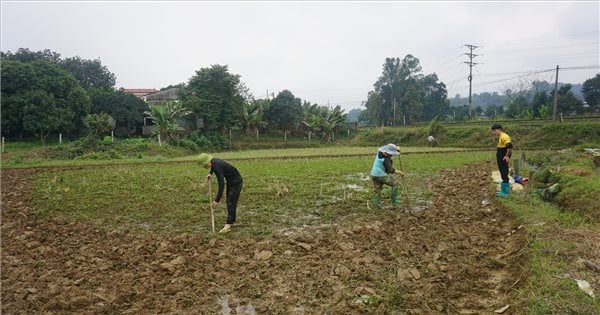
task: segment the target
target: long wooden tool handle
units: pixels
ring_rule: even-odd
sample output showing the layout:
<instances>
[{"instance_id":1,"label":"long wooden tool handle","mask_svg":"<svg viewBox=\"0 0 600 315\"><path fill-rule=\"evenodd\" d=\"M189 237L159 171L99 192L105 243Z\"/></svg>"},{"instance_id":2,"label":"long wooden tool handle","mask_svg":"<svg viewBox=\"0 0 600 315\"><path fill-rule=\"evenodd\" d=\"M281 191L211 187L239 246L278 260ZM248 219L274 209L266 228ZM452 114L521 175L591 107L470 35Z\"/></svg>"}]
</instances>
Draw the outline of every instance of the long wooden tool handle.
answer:
<instances>
[{"instance_id":1,"label":"long wooden tool handle","mask_svg":"<svg viewBox=\"0 0 600 315\"><path fill-rule=\"evenodd\" d=\"M410 206L408 191L404 176L401 176L404 188L406 200L407 206L409 210L409 213L413 211L412 210ZM400 166L400 171L404 173L404 172L401 159L399 155L398 157Z\"/></svg>"},{"instance_id":2,"label":"long wooden tool handle","mask_svg":"<svg viewBox=\"0 0 600 315\"><path fill-rule=\"evenodd\" d=\"M213 234L215 231L215 227L214 208L212 202L212 177L209 177L208 181L209 191L209 204L211 211L211 216L212 230Z\"/></svg>"}]
</instances>

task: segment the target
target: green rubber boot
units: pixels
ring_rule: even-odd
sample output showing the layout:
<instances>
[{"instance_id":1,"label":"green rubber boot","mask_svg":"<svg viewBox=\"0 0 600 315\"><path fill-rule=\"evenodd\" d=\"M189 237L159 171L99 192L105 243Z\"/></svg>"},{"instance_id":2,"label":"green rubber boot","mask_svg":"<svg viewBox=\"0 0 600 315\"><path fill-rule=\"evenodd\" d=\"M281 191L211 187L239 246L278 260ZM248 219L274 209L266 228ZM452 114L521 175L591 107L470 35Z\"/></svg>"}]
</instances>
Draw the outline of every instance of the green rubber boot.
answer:
<instances>
[{"instance_id":1,"label":"green rubber boot","mask_svg":"<svg viewBox=\"0 0 600 315\"><path fill-rule=\"evenodd\" d=\"M400 204L399 200L398 199L398 188L393 188L391 194L391 203L396 206Z\"/></svg>"},{"instance_id":2,"label":"green rubber boot","mask_svg":"<svg viewBox=\"0 0 600 315\"><path fill-rule=\"evenodd\" d=\"M377 195L373 197L372 201L373 207L377 209L380 208L380 204L381 198L379 195Z\"/></svg>"},{"instance_id":3,"label":"green rubber boot","mask_svg":"<svg viewBox=\"0 0 600 315\"><path fill-rule=\"evenodd\" d=\"M497 192L496 191L496 196L499 197L508 197L510 194L510 183L503 183L505 182L501 183L501 191Z\"/></svg>"}]
</instances>

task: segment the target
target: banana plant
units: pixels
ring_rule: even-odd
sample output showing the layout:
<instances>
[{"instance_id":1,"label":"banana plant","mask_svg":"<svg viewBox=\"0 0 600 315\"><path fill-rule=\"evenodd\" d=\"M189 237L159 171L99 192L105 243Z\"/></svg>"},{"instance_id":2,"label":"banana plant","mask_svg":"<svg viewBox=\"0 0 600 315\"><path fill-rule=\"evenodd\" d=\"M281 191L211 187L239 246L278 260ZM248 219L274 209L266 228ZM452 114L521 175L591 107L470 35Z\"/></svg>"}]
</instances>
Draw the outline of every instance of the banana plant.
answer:
<instances>
[{"instance_id":1,"label":"banana plant","mask_svg":"<svg viewBox=\"0 0 600 315\"><path fill-rule=\"evenodd\" d=\"M177 136L177 131L184 130L176 122L178 118L187 116L192 113L192 111L184 107L182 103L177 101L161 103L152 106L150 111L145 111L145 114L149 116L156 127L153 134L158 134L165 142Z\"/></svg>"}]
</instances>

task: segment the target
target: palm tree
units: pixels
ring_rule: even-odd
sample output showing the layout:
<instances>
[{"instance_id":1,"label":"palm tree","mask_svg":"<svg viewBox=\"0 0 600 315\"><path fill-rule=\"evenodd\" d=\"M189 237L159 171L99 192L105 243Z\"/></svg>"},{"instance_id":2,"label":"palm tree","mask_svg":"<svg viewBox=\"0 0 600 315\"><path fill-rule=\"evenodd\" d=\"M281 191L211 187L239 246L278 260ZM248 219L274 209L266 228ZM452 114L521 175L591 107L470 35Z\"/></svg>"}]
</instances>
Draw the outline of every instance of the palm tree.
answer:
<instances>
[{"instance_id":1,"label":"palm tree","mask_svg":"<svg viewBox=\"0 0 600 315\"><path fill-rule=\"evenodd\" d=\"M333 137L333 133L338 126L345 122L347 114L344 114L344 110L338 105L332 110L330 110L324 107L323 114L321 122L321 130L323 131L323 135L327 142L331 141Z\"/></svg>"},{"instance_id":2,"label":"palm tree","mask_svg":"<svg viewBox=\"0 0 600 315\"><path fill-rule=\"evenodd\" d=\"M344 110L338 105L331 110L328 107L324 106L305 104L304 109L305 119L303 123L309 131L317 133L322 131L322 137L326 142L330 142L333 137L333 133L337 127L343 123L346 119L347 114L343 114Z\"/></svg>"},{"instance_id":3,"label":"palm tree","mask_svg":"<svg viewBox=\"0 0 600 315\"><path fill-rule=\"evenodd\" d=\"M184 130L175 122L178 118L186 116L192 113L192 111L186 108L184 108L182 103L178 101L160 103L153 106L150 111L145 111L145 114L150 117L156 127L154 133L159 135L162 140L167 141L176 136L177 131Z\"/></svg>"},{"instance_id":4,"label":"palm tree","mask_svg":"<svg viewBox=\"0 0 600 315\"><path fill-rule=\"evenodd\" d=\"M266 127L267 123L264 118L264 109L260 102L255 101L253 102L243 104L243 109L242 114L239 119L239 124L242 129L248 134L261 128Z\"/></svg>"}]
</instances>

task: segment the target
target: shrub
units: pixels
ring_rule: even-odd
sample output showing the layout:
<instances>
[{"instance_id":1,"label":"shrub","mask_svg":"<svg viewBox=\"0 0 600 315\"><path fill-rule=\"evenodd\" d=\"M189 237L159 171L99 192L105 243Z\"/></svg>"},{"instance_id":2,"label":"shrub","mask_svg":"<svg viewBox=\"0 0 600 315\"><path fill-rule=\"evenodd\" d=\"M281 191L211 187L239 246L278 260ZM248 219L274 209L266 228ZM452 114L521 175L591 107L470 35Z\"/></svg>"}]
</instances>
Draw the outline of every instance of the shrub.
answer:
<instances>
[{"instance_id":1,"label":"shrub","mask_svg":"<svg viewBox=\"0 0 600 315\"><path fill-rule=\"evenodd\" d=\"M216 133L211 133L203 134L199 131L195 131L187 138L191 141L196 144L198 148L197 150L213 151L222 150L226 150L231 149L232 146L229 138Z\"/></svg>"}]
</instances>

